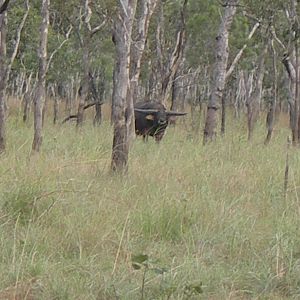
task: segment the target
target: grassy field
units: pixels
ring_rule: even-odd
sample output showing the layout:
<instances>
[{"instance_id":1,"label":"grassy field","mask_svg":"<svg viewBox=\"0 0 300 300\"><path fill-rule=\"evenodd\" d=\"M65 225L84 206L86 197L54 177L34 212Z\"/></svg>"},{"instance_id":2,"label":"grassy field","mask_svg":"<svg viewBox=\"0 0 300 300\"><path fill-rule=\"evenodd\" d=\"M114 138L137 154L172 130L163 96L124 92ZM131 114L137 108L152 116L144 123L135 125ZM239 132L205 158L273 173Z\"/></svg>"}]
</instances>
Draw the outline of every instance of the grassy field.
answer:
<instances>
[{"instance_id":1,"label":"grassy field","mask_svg":"<svg viewBox=\"0 0 300 300\"><path fill-rule=\"evenodd\" d=\"M129 175L124 177L109 174L112 136L112 131L108 123L96 129L88 122L78 132L73 124L53 126L50 122L45 127L42 151L39 157L29 157L32 140L32 127L22 123L21 118L10 117L7 132L8 146L7 153L0 157L0 299L13 299L14 294L22 299L171 299L300 299L300 203L298 195L300 184L300 158L299 149L290 149L290 167L288 191L286 199L283 192L286 150L286 140L289 130L281 125L277 127L274 137L269 146L264 146L265 127L261 125L256 128L254 139L250 144L246 139L246 129L241 121L233 121L228 125L226 137L204 147L201 134L190 133L185 126L170 128L161 144L157 145L152 139L146 144L140 139L136 140L130 154Z\"/></svg>"}]
</instances>

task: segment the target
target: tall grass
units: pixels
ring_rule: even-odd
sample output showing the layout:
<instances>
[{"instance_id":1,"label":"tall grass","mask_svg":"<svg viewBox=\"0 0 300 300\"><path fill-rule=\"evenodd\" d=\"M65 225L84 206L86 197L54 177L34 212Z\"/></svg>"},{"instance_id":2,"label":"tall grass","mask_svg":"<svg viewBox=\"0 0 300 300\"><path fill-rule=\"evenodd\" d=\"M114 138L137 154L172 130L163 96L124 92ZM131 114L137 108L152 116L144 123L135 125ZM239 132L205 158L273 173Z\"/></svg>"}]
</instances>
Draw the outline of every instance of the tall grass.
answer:
<instances>
[{"instance_id":1,"label":"tall grass","mask_svg":"<svg viewBox=\"0 0 300 300\"><path fill-rule=\"evenodd\" d=\"M34 279L32 299L142 299L202 299L298 299L300 295L300 237L299 232L300 218L299 185L300 158L298 149L290 149L290 177L287 198L283 194L283 187L287 129L282 126L278 127L270 145L263 146L265 130L262 124L257 126L253 142L246 142L246 130L240 121L232 120L228 126L226 137L204 147L200 135L187 130L183 125L169 130L159 146L152 140L145 144L138 138L131 149L128 176L120 177L109 173L112 133L109 123L105 123L99 128L95 128L88 122L79 131L71 124L53 126L50 122L45 125L43 146L40 156L30 158L32 135L31 126L22 124L19 118L10 118L8 126L8 152L0 157L0 297L10 289L15 293L19 285L27 283ZM132 256L146 253L150 260L139 271L132 268Z\"/></svg>"}]
</instances>

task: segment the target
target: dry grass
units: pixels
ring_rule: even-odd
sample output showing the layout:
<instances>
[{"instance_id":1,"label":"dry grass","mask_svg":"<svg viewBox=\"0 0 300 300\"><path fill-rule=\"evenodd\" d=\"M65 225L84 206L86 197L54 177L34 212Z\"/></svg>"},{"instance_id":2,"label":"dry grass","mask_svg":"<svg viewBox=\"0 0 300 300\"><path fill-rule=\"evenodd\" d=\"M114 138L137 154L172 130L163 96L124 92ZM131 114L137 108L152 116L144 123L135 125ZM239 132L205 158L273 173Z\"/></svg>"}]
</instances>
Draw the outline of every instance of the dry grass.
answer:
<instances>
[{"instance_id":1,"label":"dry grass","mask_svg":"<svg viewBox=\"0 0 300 300\"><path fill-rule=\"evenodd\" d=\"M53 126L50 121L46 126L42 153L39 157L29 158L32 136L31 126L22 124L20 118L11 117L8 126L8 151L1 157L0 180L0 291L37 278L40 284L34 299L142 299L163 299L297 299L300 295L299 283L300 267L300 248L299 227L300 223L299 178L300 157L297 149L291 149L291 169L287 200L283 196L283 184L285 161L285 143L288 130L278 126L274 138L269 146L263 146L265 131L262 125L256 129L254 141L249 144L246 140L246 132L240 121L231 121L226 137L204 147L200 136L187 130L188 126L170 128L164 140L158 146L151 140L146 144L137 139L130 154L130 171L127 177L109 175L111 144L111 129L107 122L101 128L93 128L89 122L78 132L72 124ZM132 268L132 255L143 254L150 256L139 271Z\"/></svg>"}]
</instances>

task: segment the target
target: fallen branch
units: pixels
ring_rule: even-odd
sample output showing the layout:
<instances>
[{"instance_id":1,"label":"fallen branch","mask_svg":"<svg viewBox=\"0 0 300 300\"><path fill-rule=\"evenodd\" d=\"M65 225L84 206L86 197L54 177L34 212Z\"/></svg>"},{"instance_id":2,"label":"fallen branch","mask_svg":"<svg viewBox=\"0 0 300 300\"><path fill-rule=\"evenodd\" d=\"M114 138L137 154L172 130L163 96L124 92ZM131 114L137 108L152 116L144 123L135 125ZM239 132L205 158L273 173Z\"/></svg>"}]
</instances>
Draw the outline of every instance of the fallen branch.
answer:
<instances>
[{"instance_id":1,"label":"fallen branch","mask_svg":"<svg viewBox=\"0 0 300 300\"><path fill-rule=\"evenodd\" d=\"M62 124L63 124L72 119L77 119L78 117L77 113L76 115L71 115L65 118L62 122ZM98 102L94 102L87 104L84 106L84 110L85 110L97 104L98 104ZM104 103L99 103L101 105Z\"/></svg>"}]
</instances>

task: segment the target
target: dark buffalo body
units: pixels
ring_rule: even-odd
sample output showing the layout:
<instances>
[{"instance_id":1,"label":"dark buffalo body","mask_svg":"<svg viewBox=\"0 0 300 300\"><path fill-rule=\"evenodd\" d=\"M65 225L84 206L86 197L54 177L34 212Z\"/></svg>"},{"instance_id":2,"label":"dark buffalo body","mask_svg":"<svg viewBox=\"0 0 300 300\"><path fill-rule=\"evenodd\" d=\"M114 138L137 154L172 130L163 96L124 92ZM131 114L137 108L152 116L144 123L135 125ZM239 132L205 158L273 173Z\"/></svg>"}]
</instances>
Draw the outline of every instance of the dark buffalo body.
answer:
<instances>
[{"instance_id":1,"label":"dark buffalo body","mask_svg":"<svg viewBox=\"0 0 300 300\"><path fill-rule=\"evenodd\" d=\"M161 140L164 134L169 122L169 118L172 116L181 116L187 114L185 113L167 111L164 105L160 103L151 101L145 102L139 102L134 105L135 115L135 129L137 135L142 135L145 140L149 135L154 137L157 142Z\"/></svg>"}]
</instances>

